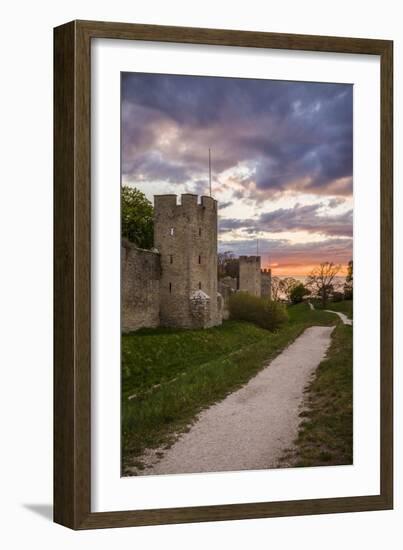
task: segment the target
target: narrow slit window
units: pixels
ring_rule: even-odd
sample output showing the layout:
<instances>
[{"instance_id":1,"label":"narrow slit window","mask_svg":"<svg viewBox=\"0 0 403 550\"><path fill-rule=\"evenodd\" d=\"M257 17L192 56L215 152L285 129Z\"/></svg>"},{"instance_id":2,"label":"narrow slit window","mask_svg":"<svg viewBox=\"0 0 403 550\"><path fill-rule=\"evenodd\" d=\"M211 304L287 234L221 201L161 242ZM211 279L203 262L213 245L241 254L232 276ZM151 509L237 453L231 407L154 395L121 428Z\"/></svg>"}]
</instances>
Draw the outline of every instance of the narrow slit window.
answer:
<instances>
[{"instance_id":1,"label":"narrow slit window","mask_svg":"<svg viewBox=\"0 0 403 550\"><path fill-rule=\"evenodd\" d=\"M200 281L199 283L199 289L201 290L202 289L202 285Z\"/></svg>"},{"instance_id":2,"label":"narrow slit window","mask_svg":"<svg viewBox=\"0 0 403 550\"><path fill-rule=\"evenodd\" d=\"M200 227L199 230L199 236L201 236L202 229Z\"/></svg>"},{"instance_id":3,"label":"narrow slit window","mask_svg":"<svg viewBox=\"0 0 403 550\"><path fill-rule=\"evenodd\" d=\"M170 229L170 235L173 236L174 236L174 229L172 226Z\"/></svg>"},{"instance_id":4,"label":"narrow slit window","mask_svg":"<svg viewBox=\"0 0 403 550\"><path fill-rule=\"evenodd\" d=\"M169 291L171 294L172 290L172 284L170 281L169 286Z\"/></svg>"},{"instance_id":5,"label":"narrow slit window","mask_svg":"<svg viewBox=\"0 0 403 550\"><path fill-rule=\"evenodd\" d=\"M170 260L170 264L173 264L173 255L171 255L169 256Z\"/></svg>"},{"instance_id":6,"label":"narrow slit window","mask_svg":"<svg viewBox=\"0 0 403 550\"><path fill-rule=\"evenodd\" d=\"M199 255L198 258L198 263L201 264L201 255Z\"/></svg>"}]
</instances>

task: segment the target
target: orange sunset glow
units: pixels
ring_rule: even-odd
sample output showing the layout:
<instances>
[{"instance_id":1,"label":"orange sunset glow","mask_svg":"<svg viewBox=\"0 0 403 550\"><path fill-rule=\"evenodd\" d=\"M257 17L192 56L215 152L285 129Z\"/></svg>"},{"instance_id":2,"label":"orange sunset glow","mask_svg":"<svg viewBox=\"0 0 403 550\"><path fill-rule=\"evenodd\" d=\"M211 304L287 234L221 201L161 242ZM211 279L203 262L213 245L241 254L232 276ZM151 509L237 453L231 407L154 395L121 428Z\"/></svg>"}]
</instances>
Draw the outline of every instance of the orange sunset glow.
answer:
<instances>
[{"instance_id":1,"label":"orange sunset glow","mask_svg":"<svg viewBox=\"0 0 403 550\"><path fill-rule=\"evenodd\" d=\"M299 277L305 277L309 275L312 271L319 264L310 264L308 263L303 265L285 264L282 267L277 264L264 264L262 268L265 269L272 269L272 276L284 277L288 276ZM338 275L344 277L347 273L347 265L341 265L341 268Z\"/></svg>"}]
</instances>

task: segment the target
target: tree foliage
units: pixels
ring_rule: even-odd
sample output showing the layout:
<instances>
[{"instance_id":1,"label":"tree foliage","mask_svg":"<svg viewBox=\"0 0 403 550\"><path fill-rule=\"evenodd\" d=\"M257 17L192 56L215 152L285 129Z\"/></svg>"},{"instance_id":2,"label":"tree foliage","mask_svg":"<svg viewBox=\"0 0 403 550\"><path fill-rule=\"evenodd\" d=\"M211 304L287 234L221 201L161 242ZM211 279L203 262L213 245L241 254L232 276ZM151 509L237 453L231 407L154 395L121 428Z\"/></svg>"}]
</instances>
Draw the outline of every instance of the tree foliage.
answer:
<instances>
[{"instance_id":1,"label":"tree foliage","mask_svg":"<svg viewBox=\"0 0 403 550\"><path fill-rule=\"evenodd\" d=\"M140 248L149 249L153 247L153 207L151 203L142 192L135 188L127 186L123 186L121 196L121 204L122 236L126 238Z\"/></svg>"},{"instance_id":2,"label":"tree foliage","mask_svg":"<svg viewBox=\"0 0 403 550\"><path fill-rule=\"evenodd\" d=\"M311 291L307 288L305 287L303 283L299 283L293 287L290 293L290 299L293 304L297 304L302 302L305 296L311 295Z\"/></svg>"},{"instance_id":3,"label":"tree foliage","mask_svg":"<svg viewBox=\"0 0 403 550\"><path fill-rule=\"evenodd\" d=\"M353 297L353 260L350 260L348 264L348 269L346 278L344 286L344 298L347 299L352 299Z\"/></svg>"},{"instance_id":4,"label":"tree foliage","mask_svg":"<svg viewBox=\"0 0 403 550\"><path fill-rule=\"evenodd\" d=\"M300 283L292 277L281 278L277 276L273 276L271 282L271 295L273 301L280 301L284 299L291 302L291 291Z\"/></svg>"},{"instance_id":5,"label":"tree foliage","mask_svg":"<svg viewBox=\"0 0 403 550\"><path fill-rule=\"evenodd\" d=\"M322 301L322 306L326 307L327 303L332 292L333 292L334 280L341 268L341 266L332 262L325 262L313 269L306 279L306 287L315 295L320 297Z\"/></svg>"}]
</instances>

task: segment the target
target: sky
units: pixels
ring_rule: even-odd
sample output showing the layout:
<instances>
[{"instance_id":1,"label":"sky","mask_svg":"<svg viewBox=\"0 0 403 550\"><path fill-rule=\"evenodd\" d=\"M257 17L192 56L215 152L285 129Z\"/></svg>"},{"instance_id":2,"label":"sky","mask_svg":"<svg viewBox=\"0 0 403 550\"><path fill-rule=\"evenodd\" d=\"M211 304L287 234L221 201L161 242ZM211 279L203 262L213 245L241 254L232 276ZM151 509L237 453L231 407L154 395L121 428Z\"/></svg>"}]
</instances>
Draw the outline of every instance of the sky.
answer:
<instances>
[{"instance_id":1,"label":"sky","mask_svg":"<svg viewBox=\"0 0 403 550\"><path fill-rule=\"evenodd\" d=\"M122 184L140 189L152 203L154 194L189 193L209 195L208 149L211 148L212 194L219 206L218 232L218 247L221 252L230 251L237 255L262 255L262 267L271 267L274 275L305 276L319 263L327 261L345 266L352 257L353 207L353 87L348 84L320 83L136 73L122 73Z\"/></svg>"}]
</instances>

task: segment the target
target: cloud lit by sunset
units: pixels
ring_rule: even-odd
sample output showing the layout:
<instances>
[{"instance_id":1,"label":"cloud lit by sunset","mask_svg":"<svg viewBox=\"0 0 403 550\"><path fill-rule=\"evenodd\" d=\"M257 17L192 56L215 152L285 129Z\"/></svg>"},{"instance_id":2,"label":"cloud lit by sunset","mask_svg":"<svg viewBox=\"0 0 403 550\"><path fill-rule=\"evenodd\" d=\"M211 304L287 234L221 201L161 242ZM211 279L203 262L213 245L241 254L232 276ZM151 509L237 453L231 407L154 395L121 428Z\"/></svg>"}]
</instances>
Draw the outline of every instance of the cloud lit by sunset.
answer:
<instances>
[{"instance_id":1,"label":"cloud lit by sunset","mask_svg":"<svg viewBox=\"0 0 403 550\"><path fill-rule=\"evenodd\" d=\"M305 275L321 262L333 262L345 266L352 257L353 200L352 193L352 86L347 84L314 83L133 73L122 73L122 184L138 188L153 202L153 194L183 193L208 194L208 148L212 151L212 193L219 203L219 251L231 251L237 255L254 255L257 251L262 257L262 267L271 267L274 275Z\"/></svg>"}]
</instances>

